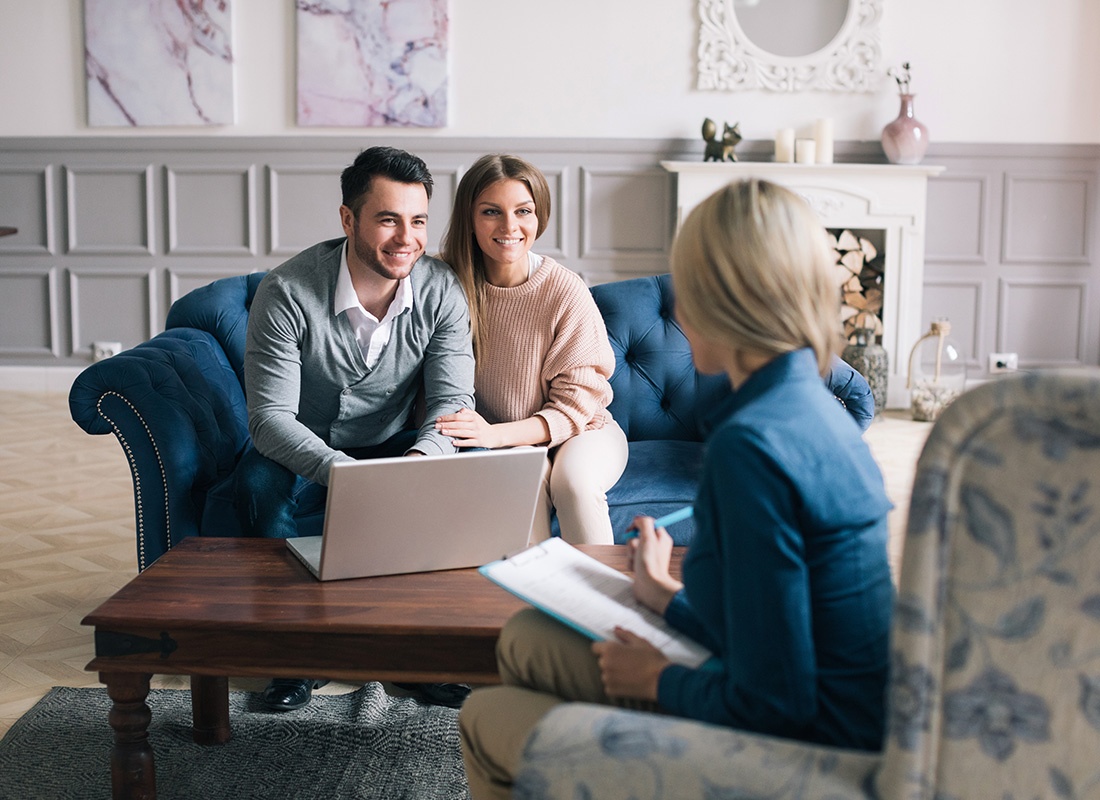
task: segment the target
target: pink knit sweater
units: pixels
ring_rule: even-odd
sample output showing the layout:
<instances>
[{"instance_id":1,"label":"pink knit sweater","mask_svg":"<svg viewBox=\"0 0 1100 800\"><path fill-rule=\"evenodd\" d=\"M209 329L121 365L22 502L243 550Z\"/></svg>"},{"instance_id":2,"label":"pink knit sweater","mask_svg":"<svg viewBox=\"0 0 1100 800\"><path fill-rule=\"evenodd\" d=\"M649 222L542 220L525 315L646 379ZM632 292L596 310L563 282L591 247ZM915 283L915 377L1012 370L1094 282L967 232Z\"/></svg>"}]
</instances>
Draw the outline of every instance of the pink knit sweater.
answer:
<instances>
[{"instance_id":1,"label":"pink knit sweater","mask_svg":"<svg viewBox=\"0 0 1100 800\"><path fill-rule=\"evenodd\" d=\"M552 447L585 430L602 428L611 417L607 407L613 397L609 379L616 365L601 314L582 278L546 256L541 265L524 284L506 288L484 285L483 321L486 345L476 362L475 393L477 410L489 423L512 422L540 414L549 425Z\"/></svg>"}]
</instances>

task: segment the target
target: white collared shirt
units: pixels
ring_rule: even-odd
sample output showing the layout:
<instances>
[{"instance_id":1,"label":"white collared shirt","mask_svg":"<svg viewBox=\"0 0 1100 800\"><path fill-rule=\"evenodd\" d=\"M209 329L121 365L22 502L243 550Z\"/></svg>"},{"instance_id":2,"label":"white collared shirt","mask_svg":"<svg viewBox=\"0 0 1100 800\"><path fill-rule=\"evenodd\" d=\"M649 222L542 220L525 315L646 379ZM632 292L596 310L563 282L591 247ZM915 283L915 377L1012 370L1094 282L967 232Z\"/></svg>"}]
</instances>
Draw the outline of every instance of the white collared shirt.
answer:
<instances>
[{"instance_id":1,"label":"white collared shirt","mask_svg":"<svg viewBox=\"0 0 1100 800\"><path fill-rule=\"evenodd\" d=\"M342 253L342 260L334 295L334 311L336 315L346 312L367 367L373 369L392 334L394 320L403 312L414 307L409 275L399 281L397 291L384 317L380 321L362 306L353 286L347 259L348 243L345 242Z\"/></svg>"}]
</instances>

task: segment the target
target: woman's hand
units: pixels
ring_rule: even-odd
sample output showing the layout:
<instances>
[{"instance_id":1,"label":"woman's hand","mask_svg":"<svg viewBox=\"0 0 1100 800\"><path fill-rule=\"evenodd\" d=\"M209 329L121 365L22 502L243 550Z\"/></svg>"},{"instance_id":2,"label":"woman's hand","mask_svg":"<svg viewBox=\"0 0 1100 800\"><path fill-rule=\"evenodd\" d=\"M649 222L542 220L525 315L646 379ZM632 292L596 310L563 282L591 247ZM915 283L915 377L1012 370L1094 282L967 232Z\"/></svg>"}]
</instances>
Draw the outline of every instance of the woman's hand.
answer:
<instances>
[{"instance_id":1,"label":"woman's hand","mask_svg":"<svg viewBox=\"0 0 1100 800\"><path fill-rule=\"evenodd\" d=\"M605 641L593 643L592 649L599 663L604 690L611 697L629 698L656 701L660 673L670 662L660 651L646 640L627 630L616 626L615 633L617 641Z\"/></svg>"},{"instance_id":2,"label":"woman's hand","mask_svg":"<svg viewBox=\"0 0 1100 800\"><path fill-rule=\"evenodd\" d=\"M631 528L637 531L637 536L629 540L628 545L633 549L634 595L637 600L662 616L674 594L683 588L683 584L672 577L669 568L674 541L664 528L654 529L652 517L635 517Z\"/></svg>"},{"instance_id":3,"label":"woman's hand","mask_svg":"<svg viewBox=\"0 0 1100 800\"><path fill-rule=\"evenodd\" d=\"M489 423L479 414L475 411L464 408L453 414L440 416L436 419L435 428L441 433L452 438L456 447L481 447L493 449L503 446L502 437L497 434L496 427Z\"/></svg>"},{"instance_id":4,"label":"woman's hand","mask_svg":"<svg viewBox=\"0 0 1100 800\"><path fill-rule=\"evenodd\" d=\"M451 437L456 447L481 447L491 449L530 445L543 445L550 441L549 426L543 416L537 415L518 421L491 424L475 411L464 408L455 413L438 417L435 423L435 429L447 436Z\"/></svg>"}]
</instances>

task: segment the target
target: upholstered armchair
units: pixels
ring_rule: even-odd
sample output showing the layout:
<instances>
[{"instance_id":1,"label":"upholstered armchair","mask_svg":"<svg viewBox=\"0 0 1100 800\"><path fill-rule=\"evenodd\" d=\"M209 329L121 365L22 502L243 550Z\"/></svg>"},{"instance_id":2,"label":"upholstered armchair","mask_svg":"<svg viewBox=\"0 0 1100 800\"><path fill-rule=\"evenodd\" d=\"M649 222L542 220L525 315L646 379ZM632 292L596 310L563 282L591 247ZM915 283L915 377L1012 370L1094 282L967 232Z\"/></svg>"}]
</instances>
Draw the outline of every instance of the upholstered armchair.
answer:
<instances>
[{"instance_id":1,"label":"upholstered armchair","mask_svg":"<svg viewBox=\"0 0 1100 800\"><path fill-rule=\"evenodd\" d=\"M895 798L939 800L975 798L1079 798L1100 796L1100 379L1053 374L1016 377L982 386L958 398L935 425L917 465L893 629L886 740L882 754L813 746L667 717L581 704L562 705L541 722L529 740L514 796L525 798L770 798Z\"/></svg>"}]
</instances>

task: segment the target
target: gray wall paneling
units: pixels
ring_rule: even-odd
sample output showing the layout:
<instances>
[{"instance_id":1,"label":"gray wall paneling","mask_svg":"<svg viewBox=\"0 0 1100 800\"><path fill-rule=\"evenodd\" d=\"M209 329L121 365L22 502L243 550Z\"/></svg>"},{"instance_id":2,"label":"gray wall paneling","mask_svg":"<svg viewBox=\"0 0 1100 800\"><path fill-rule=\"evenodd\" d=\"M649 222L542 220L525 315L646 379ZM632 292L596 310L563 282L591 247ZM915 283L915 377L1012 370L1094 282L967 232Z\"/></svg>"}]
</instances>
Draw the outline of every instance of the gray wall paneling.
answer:
<instances>
[{"instance_id":1,"label":"gray wall paneling","mask_svg":"<svg viewBox=\"0 0 1100 800\"><path fill-rule=\"evenodd\" d=\"M930 182L923 313L929 318L947 315L952 321L954 335L968 352L972 376L985 377L991 352L1017 352L1021 369L1094 366L1100 363L1100 272L1095 243L1100 223L1097 190L1100 149L1094 146L941 146L929 160L947 167L945 174Z\"/></svg>"},{"instance_id":2,"label":"gray wall paneling","mask_svg":"<svg viewBox=\"0 0 1100 800\"><path fill-rule=\"evenodd\" d=\"M121 341L127 348L160 331L169 305L187 292L218 278L269 269L316 241L341 235L339 173L368 140L346 137L85 137L0 140L0 224L19 227L19 234L0 239L0 366L77 366L90 362L92 340ZM1100 268L1096 253L1100 146L934 145L924 161L948 167L929 187L923 310L926 317L947 316L976 376L984 375L990 351L1017 351L1022 369L1100 364ZM667 271L675 220L674 180L657 164L661 159L701 159L701 145L697 140L465 139L402 136L393 142L424 157L433 171L435 189L430 207L429 249L437 252L459 179L474 160L485 152L512 152L540 165L549 180L553 209L550 225L535 249L563 262L593 284ZM837 143L838 161L881 162L881 150L875 143ZM767 160L772 143L749 141L737 148L743 160Z\"/></svg>"},{"instance_id":3,"label":"gray wall paneling","mask_svg":"<svg viewBox=\"0 0 1100 800\"><path fill-rule=\"evenodd\" d=\"M197 254L213 256L251 256L257 254L257 202L254 165L241 166L170 166L165 168L166 180L168 255Z\"/></svg>"},{"instance_id":4,"label":"gray wall paneling","mask_svg":"<svg viewBox=\"0 0 1100 800\"><path fill-rule=\"evenodd\" d=\"M0 220L2 225L18 228L18 234L0 239L5 256L24 256L47 255L56 253L55 190L52 165L31 162L21 166L7 166L7 161L0 161Z\"/></svg>"}]
</instances>

